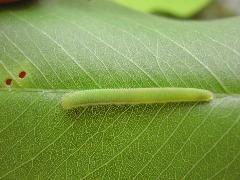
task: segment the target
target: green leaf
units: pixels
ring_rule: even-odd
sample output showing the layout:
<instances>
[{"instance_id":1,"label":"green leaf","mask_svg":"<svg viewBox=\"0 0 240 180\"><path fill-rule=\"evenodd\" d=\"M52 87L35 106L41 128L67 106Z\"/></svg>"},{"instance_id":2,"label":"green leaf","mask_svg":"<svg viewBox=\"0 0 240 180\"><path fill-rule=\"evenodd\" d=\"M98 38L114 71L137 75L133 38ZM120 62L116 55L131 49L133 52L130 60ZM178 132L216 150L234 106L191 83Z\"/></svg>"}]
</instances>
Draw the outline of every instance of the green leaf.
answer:
<instances>
[{"instance_id":1,"label":"green leaf","mask_svg":"<svg viewBox=\"0 0 240 180\"><path fill-rule=\"evenodd\" d=\"M107 1L46 1L24 6L1 9L0 14L0 122L0 178L5 179L128 179L135 178L148 179L223 179L238 179L240 175L240 74L240 21L239 17L207 22L176 21L134 12ZM210 103L190 103L120 106L99 106L75 109L68 111L64 110L61 105L62 96L66 93L86 89L109 88L136 88L139 87L187 87L211 90L216 98ZM11 87L7 87L4 81L9 78L13 79ZM28 75L22 79L17 76L22 70Z\"/></svg>"},{"instance_id":2,"label":"green leaf","mask_svg":"<svg viewBox=\"0 0 240 180\"><path fill-rule=\"evenodd\" d=\"M114 0L120 4L124 5L133 9L145 12L154 12L154 13L158 12L167 13L178 17L185 18L190 17L196 14L197 13L210 3L213 0L146 0Z\"/></svg>"}]
</instances>

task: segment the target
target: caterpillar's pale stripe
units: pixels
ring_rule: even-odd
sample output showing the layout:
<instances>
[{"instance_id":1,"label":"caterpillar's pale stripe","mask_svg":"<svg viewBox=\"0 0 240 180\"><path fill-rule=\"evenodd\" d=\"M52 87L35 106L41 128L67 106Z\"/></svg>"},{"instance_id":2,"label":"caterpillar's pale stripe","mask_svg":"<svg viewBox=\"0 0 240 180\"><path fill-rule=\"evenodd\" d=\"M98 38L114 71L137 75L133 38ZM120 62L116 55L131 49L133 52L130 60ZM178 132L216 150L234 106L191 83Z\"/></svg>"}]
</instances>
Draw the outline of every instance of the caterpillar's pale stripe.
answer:
<instances>
[{"instance_id":1,"label":"caterpillar's pale stripe","mask_svg":"<svg viewBox=\"0 0 240 180\"><path fill-rule=\"evenodd\" d=\"M78 91L64 95L62 102L63 109L70 109L82 106L103 105L107 105L116 104L116 105L123 104L121 105L128 104L145 104L160 103L183 102L193 102L210 101L213 99L213 95L210 91L202 89L188 88L131 88L127 89L104 89L84 90Z\"/></svg>"}]
</instances>

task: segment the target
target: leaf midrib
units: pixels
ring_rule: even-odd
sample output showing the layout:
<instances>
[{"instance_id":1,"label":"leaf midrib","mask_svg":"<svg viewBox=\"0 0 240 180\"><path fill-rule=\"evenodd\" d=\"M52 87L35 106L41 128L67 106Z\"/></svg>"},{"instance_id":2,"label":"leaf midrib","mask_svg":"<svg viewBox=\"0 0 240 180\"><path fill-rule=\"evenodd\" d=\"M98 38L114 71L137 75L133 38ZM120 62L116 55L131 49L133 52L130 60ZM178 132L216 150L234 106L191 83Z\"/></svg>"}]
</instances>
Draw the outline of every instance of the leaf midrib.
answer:
<instances>
[{"instance_id":1,"label":"leaf midrib","mask_svg":"<svg viewBox=\"0 0 240 180\"><path fill-rule=\"evenodd\" d=\"M34 93L38 93L42 92L47 93L57 93L61 94L74 92L84 90L92 90L90 89L49 89L33 88L0 88L0 92L2 91L7 92L5 91L12 92L20 92L25 93L29 92ZM231 97L238 98L240 97L240 93L219 93L211 92L214 94L214 98L218 98ZM112 88L105 88L108 89L114 89ZM168 87L164 87L162 88L166 88ZM127 88L129 88L128 86Z\"/></svg>"}]
</instances>

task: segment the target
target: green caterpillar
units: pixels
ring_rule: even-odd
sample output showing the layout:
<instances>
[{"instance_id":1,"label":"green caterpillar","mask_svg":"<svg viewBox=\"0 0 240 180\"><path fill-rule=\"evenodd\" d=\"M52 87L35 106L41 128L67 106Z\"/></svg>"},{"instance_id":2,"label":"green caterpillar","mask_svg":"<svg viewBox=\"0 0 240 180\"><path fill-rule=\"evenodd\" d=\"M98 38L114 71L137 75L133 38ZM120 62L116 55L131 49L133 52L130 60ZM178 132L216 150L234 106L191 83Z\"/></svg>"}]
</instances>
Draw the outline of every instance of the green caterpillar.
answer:
<instances>
[{"instance_id":1,"label":"green caterpillar","mask_svg":"<svg viewBox=\"0 0 240 180\"><path fill-rule=\"evenodd\" d=\"M212 100L213 96L212 92L203 89L187 88L131 88L127 89L105 89L83 90L71 93L64 95L62 102L63 109L70 109L78 107L90 106L97 105L112 105L112 104L116 105L137 104L146 104L161 103L184 102L202 102L206 101L207 102Z\"/></svg>"}]
</instances>

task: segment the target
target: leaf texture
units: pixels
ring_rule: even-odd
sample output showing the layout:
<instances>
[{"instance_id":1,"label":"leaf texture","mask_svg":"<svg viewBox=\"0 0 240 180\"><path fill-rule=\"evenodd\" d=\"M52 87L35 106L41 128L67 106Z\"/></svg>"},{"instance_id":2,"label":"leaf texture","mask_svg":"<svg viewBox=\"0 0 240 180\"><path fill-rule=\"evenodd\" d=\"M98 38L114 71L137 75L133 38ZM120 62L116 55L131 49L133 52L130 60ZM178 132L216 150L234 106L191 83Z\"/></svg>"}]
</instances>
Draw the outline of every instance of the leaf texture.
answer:
<instances>
[{"instance_id":1,"label":"leaf texture","mask_svg":"<svg viewBox=\"0 0 240 180\"><path fill-rule=\"evenodd\" d=\"M240 175L240 76L240 17L207 22L177 21L134 12L119 6L109 1L72 1L40 1L34 4L27 4L23 6L2 8L0 12L0 160L0 178L7 179L133 179L238 179ZM97 106L64 111L61 105L61 98L66 93L86 89L109 88L136 88L138 87L182 87L201 88L211 90L216 98L210 103L205 103L116 106ZM27 75L23 80L17 76L20 71L26 71ZM11 87L6 86L5 81L9 78L13 79Z\"/></svg>"}]
</instances>

